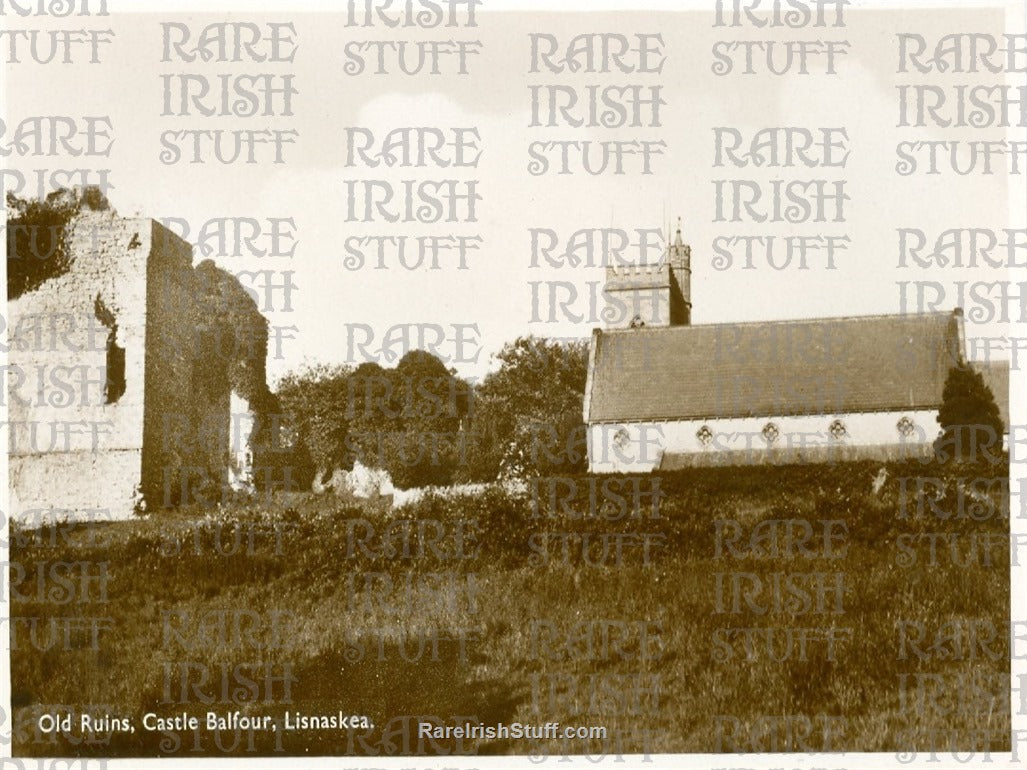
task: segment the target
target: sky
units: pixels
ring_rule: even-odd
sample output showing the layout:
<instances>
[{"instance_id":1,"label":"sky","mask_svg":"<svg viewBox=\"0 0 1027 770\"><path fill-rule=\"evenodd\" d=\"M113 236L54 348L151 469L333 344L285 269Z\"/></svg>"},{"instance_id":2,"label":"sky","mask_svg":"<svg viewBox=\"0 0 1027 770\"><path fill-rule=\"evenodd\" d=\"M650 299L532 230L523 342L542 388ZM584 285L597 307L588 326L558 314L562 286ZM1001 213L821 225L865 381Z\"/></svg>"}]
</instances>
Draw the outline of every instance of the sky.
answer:
<instances>
[{"instance_id":1,"label":"sky","mask_svg":"<svg viewBox=\"0 0 1027 770\"><path fill-rule=\"evenodd\" d=\"M187 24L191 38L226 14L121 13L84 19L71 26L114 29L114 44L103 47L100 63L8 65L5 102L8 128L30 115L109 116L114 140L108 157L8 156L7 166L31 178L33 168L109 168L110 201L120 214L187 221L192 238L207 221L223 217L292 218L296 249L290 258L212 253L218 265L259 285L246 271L275 271L274 281L292 286L288 302L280 289L261 307L273 327L298 327L268 358L271 379L310 363L361 363L360 342L370 327L376 349L397 325L420 324L422 341L441 328L448 339L438 348L463 377L480 377L496 364L492 354L521 334L586 338L597 325L605 270L600 266L533 264L531 229L551 228L563 244L580 229L673 229L680 217L683 239L691 245L693 323L708 323L917 311L914 281L935 281L925 297L947 311L956 306L958 282L993 282L1008 277L1006 269L900 266L897 229L920 228L931 238L951 227L1011 228L1023 210L1006 175L896 174L896 144L908 140L1006 137L1001 127L966 134L958 129L898 127L897 85L954 82L951 78L897 72L896 31L917 32L930 39L954 30L1003 30L1003 12L977 9L914 11L851 10L844 28L774 29L774 40L836 40L850 43L833 76L824 74L822 60L813 59L811 75L742 74L737 51L733 73L714 73L717 42L767 39L765 29L715 27L712 11L571 13L476 11L477 26L428 29L347 27L344 13L235 14L230 18L255 24L292 23L296 46L293 62L163 60L165 23ZM845 181L844 222L717 222L716 180L755 180L767 196L773 179ZM716 126L734 129L746 138L764 127L844 128L849 154L844 168L735 168L714 166ZM348 222L348 184L388 181L399 195L403 182L447 180L476 185L475 222ZM347 166L347 128L370 128L377 140L398 127L474 128L480 156L474 168ZM531 34L553 35L564 51L575 34L659 35L662 72L531 72ZM273 114L248 117L165 114L165 84L180 85L182 75L231 76L291 76L290 114L283 114L281 97L272 98ZM572 86L583 101L589 86L659 88L658 118L643 106L640 127L532 126L532 87ZM192 130L273 129L298 132L279 163L162 162L165 132ZM638 173L638 157L627 158L629 174L531 174L531 143L557 140L665 142L648 175ZM364 40L480 40L480 53L468 56L467 75L453 74L454 56L443 58L441 75L348 73L354 47ZM452 253L443 253L439 269L405 269L390 255L386 270L347 261L347 238L380 236L475 238L463 270ZM833 236L851 239L829 267L822 252L778 270L759 259L747 270L739 256L727 267L713 248L715 238L774 235L779 248L787 236ZM1012 327L972 297L966 301L968 338L1009 336ZM579 297L550 321L550 290L562 301L572 289ZM967 74L957 82L994 84L996 75ZM453 339L475 340L458 351Z\"/></svg>"}]
</instances>

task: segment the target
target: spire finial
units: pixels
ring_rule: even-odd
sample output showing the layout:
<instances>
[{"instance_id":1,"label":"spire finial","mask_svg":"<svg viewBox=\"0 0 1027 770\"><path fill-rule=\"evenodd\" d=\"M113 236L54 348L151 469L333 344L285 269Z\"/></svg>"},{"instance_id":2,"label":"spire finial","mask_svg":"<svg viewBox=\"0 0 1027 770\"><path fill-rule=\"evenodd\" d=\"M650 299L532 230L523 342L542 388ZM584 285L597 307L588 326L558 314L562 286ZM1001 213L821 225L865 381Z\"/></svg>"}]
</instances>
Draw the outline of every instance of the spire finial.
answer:
<instances>
[{"instance_id":1,"label":"spire finial","mask_svg":"<svg viewBox=\"0 0 1027 770\"><path fill-rule=\"evenodd\" d=\"M679 247L683 246L683 242L681 232L681 218L679 215L677 222L677 229L676 233L675 246Z\"/></svg>"}]
</instances>

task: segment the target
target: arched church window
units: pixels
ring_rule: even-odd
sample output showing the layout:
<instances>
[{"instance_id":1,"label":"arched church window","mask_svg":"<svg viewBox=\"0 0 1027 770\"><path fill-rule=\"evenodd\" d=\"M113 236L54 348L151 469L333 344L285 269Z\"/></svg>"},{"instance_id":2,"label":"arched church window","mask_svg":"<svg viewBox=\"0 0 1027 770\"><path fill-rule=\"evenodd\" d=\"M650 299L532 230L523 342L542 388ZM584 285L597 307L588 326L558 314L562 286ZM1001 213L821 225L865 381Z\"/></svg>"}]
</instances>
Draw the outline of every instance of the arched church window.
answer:
<instances>
[{"instance_id":1,"label":"arched church window","mask_svg":"<svg viewBox=\"0 0 1027 770\"><path fill-rule=\"evenodd\" d=\"M840 441L844 439L847 435L847 429L843 421L839 419L835 419L829 426L829 432L833 440Z\"/></svg>"},{"instance_id":2,"label":"arched church window","mask_svg":"<svg viewBox=\"0 0 1027 770\"><path fill-rule=\"evenodd\" d=\"M713 437L713 433L709 426L704 424L700 428L697 432L696 436L699 442L704 448L711 444Z\"/></svg>"},{"instance_id":3,"label":"arched church window","mask_svg":"<svg viewBox=\"0 0 1027 770\"><path fill-rule=\"evenodd\" d=\"M630 442L630 437L628 431L623 427L618 429L614 435L613 440L614 445L621 449L626 448Z\"/></svg>"},{"instance_id":4,"label":"arched church window","mask_svg":"<svg viewBox=\"0 0 1027 770\"><path fill-rule=\"evenodd\" d=\"M915 432L915 425L911 419L907 416L904 416L897 422L896 426L899 433L903 438L908 438Z\"/></svg>"},{"instance_id":5,"label":"arched church window","mask_svg":"<svg viewBox=\"0 0 1027 770\"><path fill-rule=\"evenodd\" d=\"M640 315L635 315L632 319L629 325L632 329L645 327L645 323Z\"/></svg>"},{"instance_id":6,"label":"arched church window","mask_svg":"<svg viewBox=\"0 0 1027 770\"><path fill-rule=\"evenodd\" d=\"M774 422L769 422L763 427L762 434L764 439L768 445L773 445L778 440L780 433L778 426Z\"/></svg>"}]
</instances>

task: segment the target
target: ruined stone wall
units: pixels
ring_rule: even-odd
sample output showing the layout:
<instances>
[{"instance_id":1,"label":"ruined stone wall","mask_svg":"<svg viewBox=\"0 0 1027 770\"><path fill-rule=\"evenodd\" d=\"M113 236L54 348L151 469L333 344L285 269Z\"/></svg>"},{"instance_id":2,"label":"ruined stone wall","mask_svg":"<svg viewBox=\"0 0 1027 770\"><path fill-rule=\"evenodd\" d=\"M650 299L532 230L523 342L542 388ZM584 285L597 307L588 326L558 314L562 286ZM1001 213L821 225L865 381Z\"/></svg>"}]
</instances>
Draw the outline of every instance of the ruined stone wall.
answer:
<instances>
[{"instance_id":1,"label":"ruined stone wall","mask_svg":"<svg viewBox=\"0 0 1027 770\"><path fill-rule=\"evenodd\" d=\"M183 504L214 505L248 473L240 464L252 455L237 437L233 448L233 435L239 432L239 422L252 421L268 393L266 382L267 324L253 300L234 276L207 261L191 266L191 246L154 221L149 270L147 358L143 469L143 487L149 508L160 508ZM240 407L244 413L234 414L231 407L233 393Z\"/></svg>"},{"instance_id":2,"label":"ruined stone wall","mask_svg":"<svg viewBox=\"0 0 1027 770\"><path fill-rule=\"evenodd\" d=\"M12 511L25 520L77 517L125 518L142 509L152 512L183 503L213 504L248 472L242 466L253 456L246 446L251 429L232 451L230 440L239 420L252 422L270 397L266 383L267 322L236 278L208 261L192 267L192 246L152 219L118 218L103 199L91 207L82 191L65 191L68 200L83 206L67 225L67 263L10 301L11 364L15 367L7 393L12 432L10 458ZM233 420L230 403L233 392L245 413ZM50 516L39 511L56 508Z\"/></svg>"},{"instance_id":3,"label":"ruined stone wall","mask_svg":"<svg viewBox=\"0 0 1027 770\"><path fill-rule=\"evenodd\" d=\"M143 491L150 510L203 500L210 485L217 487L228 466L229 391L225 361L219 360L211 346L203 300L204 292L193 268L191 246L156 222L152 222L152 245L148 267L148 320L143 467Z\"/></svg>"},{"instance_id":4,"label":"ruined stone wall","mask_svg":"<svg viewBox=\"0 0 1027 770\"><path fill-rule=\"evenodd\" d=\"M45 509L70 512L88 510L99 516L117 518L131 515L140 473L143 442L144 375L146 318L146 271L151 220L118 218L112 211L83 209L67 226L69 269L10 302L11 347L8 359L14 368L8 389L11 442L9 457L12 513L18 518L33 520ZM124 373L108 371L110 363L120 370L122 357Z\"/></svg>"},{"instance_id":5,"label":"ruined stone wall","mask_svg":"<svg viewBox=\"0 0 1027 770\"><path fill-rule=\"evenodd\" d=\"M221 466L221 482L236 491L255 491L254 482L258 485L267 476L258 469L254 479L255 458L261 454L259 445L268 440L265 414L273 408L266 380L266 362L268 339L268 322L260 313L255 300L234 275L207 260L195 266L194 275L199 287L200 328L203 342L204 379L215 382L219 400L227 397L230 418L217 445L220 450L222 438L228 441L228 462Z\"/></svg>"}]
</instances>

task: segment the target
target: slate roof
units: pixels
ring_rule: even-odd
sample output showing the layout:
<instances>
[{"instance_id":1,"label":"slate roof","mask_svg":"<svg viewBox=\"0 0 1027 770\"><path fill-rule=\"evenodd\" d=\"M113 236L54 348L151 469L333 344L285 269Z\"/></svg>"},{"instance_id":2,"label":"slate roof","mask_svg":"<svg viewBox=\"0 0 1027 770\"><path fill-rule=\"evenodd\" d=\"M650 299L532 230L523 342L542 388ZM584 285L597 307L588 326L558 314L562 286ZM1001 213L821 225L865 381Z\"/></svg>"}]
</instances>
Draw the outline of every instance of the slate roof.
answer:
<instances>
[{"instance_id":1,"label":"slate roof","mask_svg":"<svg viewBox=\"0 0 1027 770\"><path fill-rule=\"evenodd\" d=\"M963 358L961 311L950 313L911 314L593 331L584 411L586 423L825 414L938 408L949 368Z\"/></svg>"}]
</instances>

